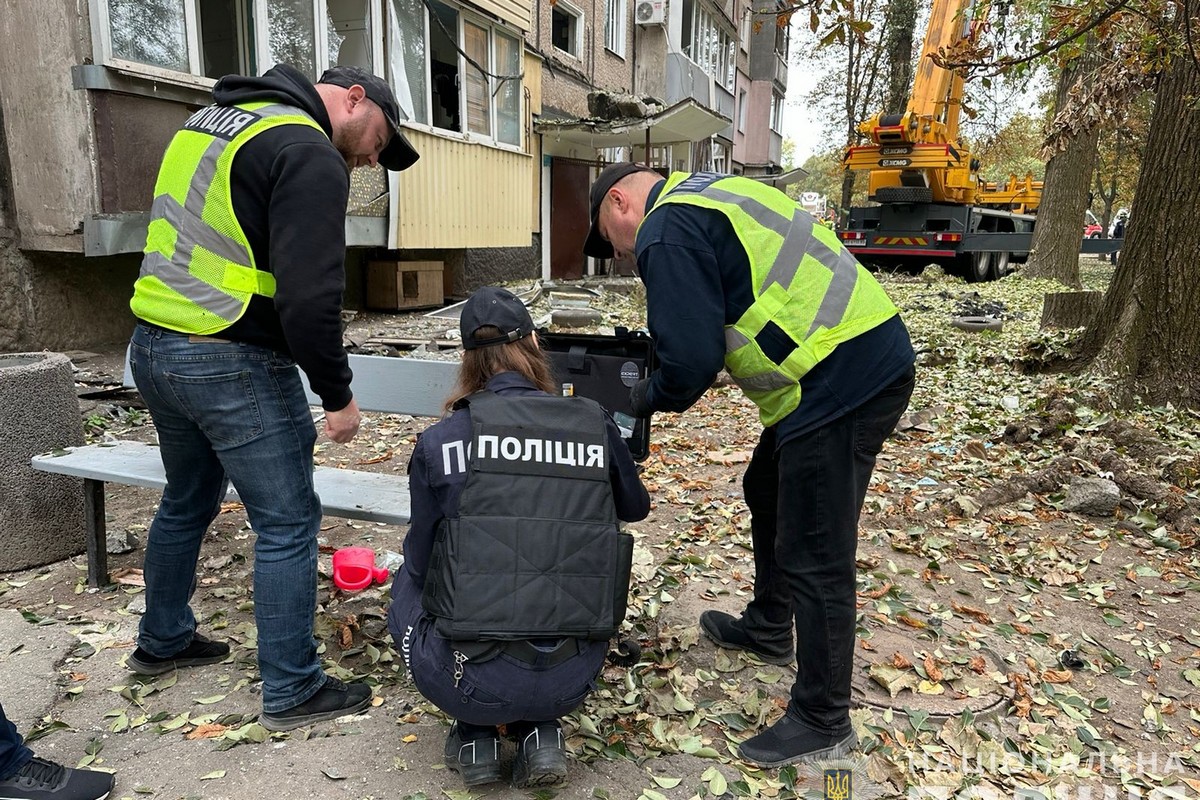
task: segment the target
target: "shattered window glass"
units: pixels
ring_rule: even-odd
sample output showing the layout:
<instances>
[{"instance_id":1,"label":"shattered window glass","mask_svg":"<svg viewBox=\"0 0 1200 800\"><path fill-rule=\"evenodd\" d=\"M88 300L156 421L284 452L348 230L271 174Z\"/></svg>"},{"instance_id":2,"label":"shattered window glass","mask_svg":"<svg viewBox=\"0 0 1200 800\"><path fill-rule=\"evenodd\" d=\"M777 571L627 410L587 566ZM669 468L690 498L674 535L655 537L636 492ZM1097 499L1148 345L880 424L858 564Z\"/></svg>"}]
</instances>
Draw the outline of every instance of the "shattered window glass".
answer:
<instances>
[{"instance_id":1,"label":"shattered window glass","mask_svg":"<svg viewBox=\"0 0 1200 800\"><path fill-rule=\"evenodd\" d=\"M184 6L184 0L109 0L108 6L112 53L114 57L182 72L189 72L189 61Z\"/></svg>"},{"instance_id":2,"label":"shattered window glass","mask_svg":"<svg viewBox=\"0 0 1200 800\"><path fill-rule=\"evenodd\" d=\"M285 63L295 67L313 80L317 80L314 9L312 0L268 0L269 46L269 65Z\"/></svg>"}]
</instances>

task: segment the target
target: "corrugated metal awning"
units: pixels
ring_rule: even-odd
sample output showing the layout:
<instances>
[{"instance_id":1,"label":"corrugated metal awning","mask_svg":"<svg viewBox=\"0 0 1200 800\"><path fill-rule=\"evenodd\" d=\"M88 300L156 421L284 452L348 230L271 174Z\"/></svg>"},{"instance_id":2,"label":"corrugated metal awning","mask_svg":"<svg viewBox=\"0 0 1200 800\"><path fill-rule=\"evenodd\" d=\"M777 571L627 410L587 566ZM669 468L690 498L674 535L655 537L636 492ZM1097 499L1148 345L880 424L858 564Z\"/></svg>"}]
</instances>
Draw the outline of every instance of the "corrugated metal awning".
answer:
<instances>
[{"instance_id":1,"label":"corrugated metal awning","mask_svg":"<svg viewBox=\"0 0 1200 800\"><path fill-rule=\"evenodd\" d=\"M547 137L583 146L598 148L625 146L642 146L646 144L648 131L651 146L704 140L727 128L731 120L689 98L657 113L643 118L604 120L589 118L562 120L541 119L535 122L535 131Z\"/></svg>"}]
</instances>

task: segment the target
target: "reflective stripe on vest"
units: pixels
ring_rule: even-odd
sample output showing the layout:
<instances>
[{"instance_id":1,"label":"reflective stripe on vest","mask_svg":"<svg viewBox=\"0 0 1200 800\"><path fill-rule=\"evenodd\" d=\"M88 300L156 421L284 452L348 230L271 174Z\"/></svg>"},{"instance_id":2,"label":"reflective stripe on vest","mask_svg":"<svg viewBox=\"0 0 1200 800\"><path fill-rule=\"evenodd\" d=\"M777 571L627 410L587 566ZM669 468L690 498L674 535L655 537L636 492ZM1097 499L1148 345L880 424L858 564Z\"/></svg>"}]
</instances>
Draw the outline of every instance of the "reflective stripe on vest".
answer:
<instances>
[{"instance_id":1,"label":"reflective stripe on vest","mask_svg":"<svg viewBox=\"0 0 1200 800\"><path fill-rule=\"evenodd\" d=\"M144 257L130 306L137 317L167 328L200 335L221 331L243 315L253 295L273 297L276 289L274 274L256 268L254 253L232 208L230 169L235 155L253 136L280 125L301 124L325 132L305 111L285 104L259 102L230 106L210 106L194 113L174 136L163 159L156 184Z\"/></svg>"},{"instance_id":2,"label":"reflective stripe on vest","mask_svg":"<svg viewBox=\"0 0 1200 800\"><path fill-rule=\"evenodd\" d=\"M799 380L840 344L888 320L898 312L879 284L840 242L835 232L819 224L784 193L748 178L700 173L672 173L649 214L665 204L678 203L718 210L729 219L749 259L754 302L733 325L726 326L726 369L759 410L764 425L773 425L798 408L801 398ZM756 339L770 326L781 330L795 346L780 363L767 357Z\"/></svg>"}]
</instances>

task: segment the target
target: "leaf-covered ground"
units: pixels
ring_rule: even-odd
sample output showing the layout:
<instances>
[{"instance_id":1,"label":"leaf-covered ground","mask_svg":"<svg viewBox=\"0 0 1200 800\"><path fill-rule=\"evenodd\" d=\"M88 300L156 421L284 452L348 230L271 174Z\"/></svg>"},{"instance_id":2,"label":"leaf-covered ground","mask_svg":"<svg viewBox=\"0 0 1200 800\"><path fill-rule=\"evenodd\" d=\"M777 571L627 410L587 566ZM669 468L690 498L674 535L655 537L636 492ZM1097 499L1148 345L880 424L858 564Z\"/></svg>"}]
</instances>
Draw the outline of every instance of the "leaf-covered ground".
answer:
<instances>
[{"instance_id":1,"label":"leaf-covered ground","mask_svg":"<svg viewBox=\"0 0 1200 800\"><path fill-rule=\"evenodd\" d=\"M1039 374L1037 364L1068 347L1074 332L1039 333L1042 296L1062 287L1015 277L981 285L904 276L882 278L911 329L920 364L913 405L882 455L862 516L858 584L860 615L854 715L863 754L841 766L856 769L856 796L938 795L1062 796L1083 786L1191 797L1200 789L1200 567L1195 536L1200 427L1196 413L1169 408L1114 409L1100 377ZM568 721L571 745L580 761L627 760L642 766L642 784L595 786L596 798L823 797L819 768L757 769L736 759L736 744L781 714L795 672L716 648L698 634L697 617L708 607L736 613L749 597L753 576L748 521L739 481L759 433L755 409L734 389L718 386L685 414L655 417L653 450L643 474L655 504L650 518L631 527L638 540L627 632L644 647L638 665L605 668L598 691ZM63 707L83 691L111 691L111 707L98 722L110 737L185 737L220 748L275 745L290 738L257 725L251 575L252 533L239 506L222 512L205 547L196 601L203 627L236 645L231 666L203 697L179 697L172 678L126 679L110 688L89 686L88 672L106 672L128 653L138 606L140 551L112 558L118 587L88 593L78 563L28 571L0 580L0 607L19 608L34 625L66 625L82 642L61 669ZM329 519L324 523L318 632L330 670L344 678L364 678L377 685L378 704L395 718L398 743L421 721L441 716L412 690L384 628L385 590L345 596L328 582L329 551L351 543L400 552L401 529ZM351 447L321 443L319 462L402 475L422 419L371 414ZM437 335L447 324L409 316L359 315L347 335L359 347L380 339ZM1064 512L1066 484L1079 477L1111 478L1121 491L1121 501L1100 517ZM153 513L153 492L112 487L110 530L143 533ZM153 438L143 414L104 404L85 413L94 437ZM598 301L608 326L643 324L640 296L606 293ZM966 333L949 326L952 315L982 310L1003 316L1002 332ZM94 737L78 760L106 767L102 737ZM1087 259L1084 284L1102 289L1110 271ZM63 724L51 713L35 733L49 737ZM47 590L65 577L76 584L71 598ZM444 797L472 796L448 774ZM335 733L320 725L291 739ZM198 777L219 785L219 770Z\"/></svg>"}]
</instances>

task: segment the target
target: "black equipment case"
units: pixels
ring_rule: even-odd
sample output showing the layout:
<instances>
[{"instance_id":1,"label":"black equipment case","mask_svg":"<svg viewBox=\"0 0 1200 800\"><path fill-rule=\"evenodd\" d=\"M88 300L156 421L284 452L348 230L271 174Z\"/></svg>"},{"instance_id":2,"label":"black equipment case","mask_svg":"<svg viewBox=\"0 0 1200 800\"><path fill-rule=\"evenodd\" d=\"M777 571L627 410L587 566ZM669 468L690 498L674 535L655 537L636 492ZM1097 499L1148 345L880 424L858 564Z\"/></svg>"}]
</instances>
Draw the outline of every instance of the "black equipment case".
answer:
<instances>
[{"instance_id":1,"label":"black equipment case","mask_svg":"<svg viewBox=\"0 0 1200 800\"><path fill-rule=\"evenodd\" d=\"M629 395L633 385L650 374L656 367L654 342L647 332L617 327L614 335L564 334L538 330L538 342L549 356L558 384L571 393L589 398L599 403L616 421L634 458L640 462L648 456L650 443L650 418L634 419Z\"/></svg>"}]
</instances>

